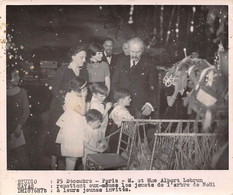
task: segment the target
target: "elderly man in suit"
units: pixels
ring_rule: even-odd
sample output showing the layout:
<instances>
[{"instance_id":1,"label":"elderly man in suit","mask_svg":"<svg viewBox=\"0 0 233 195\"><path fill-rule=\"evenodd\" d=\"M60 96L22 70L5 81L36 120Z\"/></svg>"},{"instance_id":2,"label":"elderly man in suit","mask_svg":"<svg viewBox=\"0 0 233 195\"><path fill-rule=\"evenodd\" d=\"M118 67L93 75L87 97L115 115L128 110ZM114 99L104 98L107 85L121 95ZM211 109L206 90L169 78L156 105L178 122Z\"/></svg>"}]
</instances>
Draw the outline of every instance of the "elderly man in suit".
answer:
<instances>
[{"instance_id":1,"label":"elderly man in suit","mask_svg":"<svg viewBox=\"0 0 233 195\"><path fill-rule=\"evenodd\" d=\"M114 54L113 55L113 51L114 41L110 38L108 38L104 40L103 46L104 48L102 61L108 62L106 63L109 65L110 75L111 77L115 68L118 56Z\"/></svg>"},{"instance_id":2,"label":"elderly man in suit","mask_svg":"<svg viewBox=\"0 0 233 195\"><path fill-rule=\"evenodd\" d=\"M143 118L143 116L148 116L157 108L156 95L158 84L158 78L155 72L155 68L148 58L148 57L142 55L144 51L144 45L143 41L139 38L133 38L128 41L129 53L130 55L125 57L118 60L118 63L114 72L112 80L112 89L121 88L127 88L131 92L131 96L132 100L129 110L135 118Z\"/></svg>"}]
</instances>

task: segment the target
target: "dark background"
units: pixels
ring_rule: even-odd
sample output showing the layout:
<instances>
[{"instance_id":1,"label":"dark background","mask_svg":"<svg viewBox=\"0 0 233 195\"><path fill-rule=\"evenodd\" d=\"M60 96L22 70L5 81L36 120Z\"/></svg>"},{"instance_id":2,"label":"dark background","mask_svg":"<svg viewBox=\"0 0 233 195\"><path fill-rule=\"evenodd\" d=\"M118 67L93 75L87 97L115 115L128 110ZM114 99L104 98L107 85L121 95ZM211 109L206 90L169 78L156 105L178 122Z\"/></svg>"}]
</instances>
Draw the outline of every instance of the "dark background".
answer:
<instances>
[{"instance_id":1,"label":"dark background","mask_svg":"<svg viewBox=\"0 0 233 195\"><path fill-rule=\"evenodd\" d=\"M68 61L68 50L82 42L88 44L94 41L101 43L107 37L114 39L114 53L119 54L121 50L122 43L132 37L137 36L141 37L150 48L145 51L154 59L154 66L170 66L184 57L183 47L187 49L187 54L190 55L192 51L198 51L201 58L207 59L210 63L214 63L214 55L217 50L217 45L214 41L219 24L218 13L221 10L227 11L227 6L195 6L195 11L193 15L194 6L180 5L168 5L164 6L160 5L156 6L152 5L138 5L134 6L133 19L133 24L128 24L129 19L130 5L105 5L101 6L93 5L36 5L30 6L7 6L6 12L7 16L7 40L9 46L7 50L7 67L17 67L22 71L26 61L33 63L36 74L39 78L37 80L41 78L40 62L46 60L58 61L58 66ZM37 114L47 110L49 103L50 95L47 87L32 89L35 84L28 83L21 83L30 91L33 103L32 112ZM179 23L179 37L176 39L176 23ZM194 32L189 31L192 19L194 23ZM167 30L171 32L167 42ZM42 104L34 104L41 100ZM9 54L14 57L9 59ZM163 20L162 27L161 26L161 19ZM31 85L29 89L27 85ZM163 11L160 10L163 6Z\"/></svg>"},{"instance_id":2,"label":"dark background","mask_svg":"<svg viewBox=\"0 0 233 195\"><path fill-rule=\"evenodd\" d=\"M47 6L7 6L7 34L14 36L11 40L17 48L22 44L24 48L22 52L24 59L32 61L31 57L34 53L36 58L40 60L49 60L66 61L67 55L67 51L81 41L87 43L94 41L102 42L105 37L110 37L114 39L115 43L114 53L121 53L121 46L123 41L135 36L140 36L148 44L154 36L157 37L153 48L165 48L167 52L178 45L178 56L183 57L183 47L187 48L188 55L194 50L198 50L203 58L211 58L215 51L217 45L212 43L219 24L217 16L214 21L210 21L212 17L208 16L211 10L216 9L227 9L227 7L217 6L195 6L195 13L192 17L193 6L174 6L170 5L164 6L163 15L163 35L160 34L160 26L161 6L145 5L138 5L134 6L133 20L133 24L128 24L130 7L129 5L108 6L108 5L101 6L87 5ZM175 25L179 17L179 37L176 41ZM169 41L166 43L166 39L169 23L171 32ZM193 17L194 24L194 32L190 33L190 26ZM169 54L172 58L175 53L173 49L173 54ZM152 32L156 29L156 35ZM155 51L153 55L159 54ZM174 14L171 13L174 8Z\"/></svg>"}]
</instances>

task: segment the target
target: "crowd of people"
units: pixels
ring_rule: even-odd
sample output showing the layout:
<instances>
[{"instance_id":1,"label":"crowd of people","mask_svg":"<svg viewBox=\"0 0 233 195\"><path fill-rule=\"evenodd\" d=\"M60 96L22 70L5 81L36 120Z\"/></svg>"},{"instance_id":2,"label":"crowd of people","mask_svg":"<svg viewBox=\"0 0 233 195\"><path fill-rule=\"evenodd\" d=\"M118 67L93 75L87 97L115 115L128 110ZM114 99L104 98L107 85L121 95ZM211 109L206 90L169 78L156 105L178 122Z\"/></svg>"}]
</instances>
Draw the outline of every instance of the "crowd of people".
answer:
<instances>
[{"instance_id":1,"label":"crowd of people","mask_svg":"<svg viewBox=\"0 0 233 195\"><path fill-rule=\"evenodd\" d=\"M142 55L144 51L144 42L139 38L133 38L124 43L122 48L124 52L118 56L113 54L113 40L108 38L104 41L103 45L93 42L86 48L79 45L77 48L71 50L70 60L70 64L60 67L58 70L52 86L53 97L50 108L49 115L49 123L48 132L45 145L47 152L51 157L50 169L59 169L74 170L77 158L82 157L83 164L85 167L86 155L90 153L107 152L116 153L119 136L119 133L114 134L121 125L122 120L128 120L138 118L149 117L153 111L157 109L155 94L156 96L156 76L153 65L146 57ZM108 147L102 147L101 142L106 141L105 137L113 133L109 140Z\"/></svg>"},{"instance_id":2,"label":"crowd of people","mask_svg":"<svg viewBox=\"0 0 233 195\"><path fill-rule=\"evenodd\" d=\"M81 44L76 47L71 49L69 55L70 59L69 63L58 68L56 75L51 86L52 98L49 110L48 124L46 128L46 136L44 146L46 154L50 156L50 161L49 166L51 170L74 170L78 159L82 158L83 169L85 169L86 158L87 154L107 152L116 154L119 137L119 129L123 120L157 118L158 104L159 81L156 66L148 55L144 55L144 43L140 38L136 37L123 43L122 47L123 53L118 55L113 54L114 41L108 37L102 44L94 42L87 47ZM18 86L19 80L19 71L16 69L8 69L7 78L7 127L8 161L15 153L22 166L20 169L29 169L29 162L25 150L25 140L22 128L29 116L29 107L28 98L25 90ZM187 93L183 90L193 89L187 83L186 73L188 69L181 66L174 80L174 86L167 88L166 95L168 108L162 118L170 118L187 119L187 107L184 107L183 100ZM192 55L190 59L199 58ZM7 168L14 169L12 166Z\"/></svg>"},{"instance_id":3,"label":"crowd of people","mask_svg":"<svg viewBox=\"0 0 233 195\"><path fill-rule=\"evenodd\" d=\"M52 169L61 169L74 170L77 158L82 157L84 167L87 153L108 152L116 152L119 137L119 133L115 133L121 125L122 120L127 120L137 118L149 117L157 109L156 100L156 85L158 85L154 66L146 56L143 56L144 48L144 42L139 38L133 38L123 43L122 47L123 53L118 55L113 54L114 41L108 37L102 44L94 42L88 46L81 44L70 50L69 55L70 59L69 63L58 68L57 72L52 84L52 99L50 104L47 130L44 147L46 152L51 158L49 167ZM23 167L19 169L29 169L29 164L25 150L25 140L22 128L29 117L29 108L28 97L25 90L19 87L19 71L15 68L8 68L7 87L7 129L8 159L10 160L13 153L15 153ZM105 137L113 133L109 140L108 147L102 148L100 146L102 142L106 141ZM15 167L7 167L11 170Z\"/></svg>"}]
</instances>

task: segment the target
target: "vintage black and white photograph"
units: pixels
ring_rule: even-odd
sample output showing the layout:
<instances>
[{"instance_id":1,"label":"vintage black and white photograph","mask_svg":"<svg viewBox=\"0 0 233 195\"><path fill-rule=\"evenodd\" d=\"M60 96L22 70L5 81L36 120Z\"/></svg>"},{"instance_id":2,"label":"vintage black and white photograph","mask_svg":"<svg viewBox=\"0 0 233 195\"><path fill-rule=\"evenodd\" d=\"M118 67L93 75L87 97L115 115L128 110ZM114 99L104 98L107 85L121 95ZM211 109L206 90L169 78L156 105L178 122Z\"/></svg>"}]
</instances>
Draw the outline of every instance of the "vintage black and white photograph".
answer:
<instances>
[{"instance_id":1,"label":"vintage black and white photograph","mask_svg":"<svg viewBox=\"0 0 233 195\"><path fill-rule=\"evenodd\" d=\"M229 42L229 6L223 3L222 5L156 5L130 4L114 5L110 4L76 5L6 5L6 96L6 148L7 170L74 171L100 170L104 171L147 170L229 170L229 114L228 56Z\"/></svg>"}]
</instances>

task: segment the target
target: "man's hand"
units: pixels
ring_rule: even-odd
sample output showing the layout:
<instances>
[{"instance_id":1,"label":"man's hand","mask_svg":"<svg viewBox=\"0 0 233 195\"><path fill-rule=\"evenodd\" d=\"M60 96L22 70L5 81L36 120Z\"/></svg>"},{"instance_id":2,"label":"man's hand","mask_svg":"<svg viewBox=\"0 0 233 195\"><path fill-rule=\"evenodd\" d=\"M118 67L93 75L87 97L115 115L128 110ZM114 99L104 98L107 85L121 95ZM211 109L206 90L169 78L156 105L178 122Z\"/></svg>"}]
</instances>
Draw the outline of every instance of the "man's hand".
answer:
<instances>
[{"instance_id":1,"label":"man's hand","mask_svg":"<svg viewBox=\"0 0 233 195\"><path fill-rule=\"evenodd\" d=\"M142 107L142 115L147 116L151 114L152 110L150 106L146 104Z\"/></svg>"}]
</instances>

